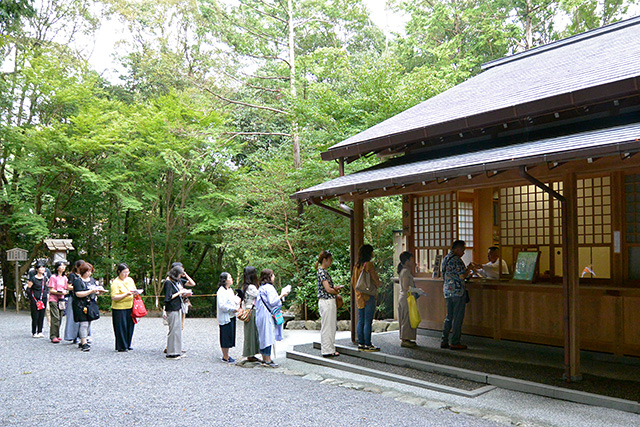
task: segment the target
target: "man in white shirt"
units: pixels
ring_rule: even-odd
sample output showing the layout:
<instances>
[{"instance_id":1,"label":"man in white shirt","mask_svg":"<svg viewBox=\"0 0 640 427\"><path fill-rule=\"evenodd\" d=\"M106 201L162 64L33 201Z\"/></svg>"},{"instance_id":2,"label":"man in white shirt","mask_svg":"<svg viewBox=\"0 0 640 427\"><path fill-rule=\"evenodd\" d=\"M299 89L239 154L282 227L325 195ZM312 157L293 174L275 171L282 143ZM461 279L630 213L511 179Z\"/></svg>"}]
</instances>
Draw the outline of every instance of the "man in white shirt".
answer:
<instances>
[{"instance_id":1,"label":"man in white shirt","mask_svg":"<svg viewBox=\"0 0 640 427\"><path fill-rule=\"evenodd\" d=\"M501 264L502 275L509 275L509 269L507 264L504 259L500 259L500 249L495 246L491 246L488 251L488 263L482 265L482 269L478 270L477 273L484 277L488 279L496 280L500 278L500 272L499 265Z\"/></svg>"}]
</instances>

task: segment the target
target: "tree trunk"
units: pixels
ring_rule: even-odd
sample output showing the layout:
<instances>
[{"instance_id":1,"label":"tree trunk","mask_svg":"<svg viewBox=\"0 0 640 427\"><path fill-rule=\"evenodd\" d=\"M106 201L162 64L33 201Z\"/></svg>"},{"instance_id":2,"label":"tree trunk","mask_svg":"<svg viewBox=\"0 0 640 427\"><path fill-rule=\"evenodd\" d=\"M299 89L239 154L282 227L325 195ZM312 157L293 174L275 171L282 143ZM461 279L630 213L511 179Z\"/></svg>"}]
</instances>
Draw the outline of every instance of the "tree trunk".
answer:
<instances>
[{"instance_id":1,"label":"tree trunk","mask_svg":"<svg viewBox=\"0 0 640 427\"><path fill-rule=\"evenodd\" d=\"M293 100L297 99L296 78L295 53L295 29L293 20L294 16L293 5L293 0L287 0L288 22L289 65L290 69L290 93ZM298 123L294 116L292 120L291 131L294 166L295 170L301 168L301 159L299 135Z\"/></svg>"}]
</instances>

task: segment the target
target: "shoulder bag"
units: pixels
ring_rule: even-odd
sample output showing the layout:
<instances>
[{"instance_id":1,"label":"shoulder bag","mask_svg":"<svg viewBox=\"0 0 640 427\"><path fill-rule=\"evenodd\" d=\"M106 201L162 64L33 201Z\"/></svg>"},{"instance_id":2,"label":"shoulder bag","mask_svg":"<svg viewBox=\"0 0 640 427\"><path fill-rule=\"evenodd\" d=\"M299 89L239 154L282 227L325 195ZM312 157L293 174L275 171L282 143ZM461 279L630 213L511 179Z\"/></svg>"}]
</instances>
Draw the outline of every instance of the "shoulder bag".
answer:
<instances>
[{"instance_id":1,"label":"shoulder bag","mask_svg":"<svg viewBox=\"0 0 640 427\"><path fill-rule=\"evenodd\" d=\"M84 313L86 314L88 322L89 321L94 321L100 318L100 313L98 304L96 300L89 297L87 297L88 300L84 308Z\"/></svg>"},{"instance_id":2,"label":"shoulder bag","mask_svg":"<svg viewBox=\"0 0 640 427\"><path fill-rule=\"evenodd\" d=\"M272 310L260 295L260 298L267 309L268 309L272 316L276 325L280 325L284 323L284 319L280 307L277 307L273 309Z\"/></svg>"},{"instance_id":3,"label":"shoulder bag","mask_svg":"<svg viewBox=\"0 0 640 427\"><path fill-rule=\"evenodd\" d=\"M355 287L355 290L359 292L367 295L374 296L377 294L377 288L373 284L369 272L367 272L363 264L363 268Z\"/></svg>"}]
</instances>

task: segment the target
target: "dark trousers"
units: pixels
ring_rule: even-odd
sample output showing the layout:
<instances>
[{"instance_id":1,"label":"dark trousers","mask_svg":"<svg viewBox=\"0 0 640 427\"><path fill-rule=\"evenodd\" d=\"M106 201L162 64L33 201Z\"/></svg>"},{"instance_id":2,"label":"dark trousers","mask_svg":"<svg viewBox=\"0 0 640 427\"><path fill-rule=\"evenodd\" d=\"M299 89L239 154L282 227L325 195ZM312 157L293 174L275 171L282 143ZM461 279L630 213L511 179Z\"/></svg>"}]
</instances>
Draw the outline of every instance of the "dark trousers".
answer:
<instances>
[{"instance_id":1,"label":"dark trousers","mask_svg":"<svg viewBox=\"0 0 640 427\"><path fill-rule=\"evenodd\" d=\"M460 344L462 323L463 323L465 313L466 301L465 295L458 297L445 298L447 309L447 315L444 323L442 335L442 343L448 343L449 339L449 333L451 332L451 344L456 345Z\"/></svg>"},{"instance_id":2,"label":"dark trousers","mask_svg":"<svg viewBox=\"0 0 640 427\"><path fill-rule=\"evenodd\" d=\"M368 301L366 301L364 308L358 310L357 334L358 342L359 344L368 346L372 345L371 339L373 318L375 313L376 305L376 299L374 296L370 296Z\"/></svg>"},{"instance_id":3,"label":"dark trousers","mask_svg":"<svg viewBox=\"0 0 640 427\"><path fill-rule=\"evenodd\" d=\"M44 320L46 311L46 304L47 304L46 300L42 300L45 305L45 308L41 310L37 310L36 301L32 299L34 298L30 298L30 304L32 324L32 334L42 333Z\"/></svg>"},{"instance_id":4,"label":"dark trousers","mask_svg":"<svg viewBox=\"0 0 640 427\"><path fill-rule=\"evenodd\" d=\"M112 317L115 339L115 350L128 350L131 346L132 338L134 330L134 325L132 317L131 318L132 309L112 309Z\"/></svg>"}]
</instances>

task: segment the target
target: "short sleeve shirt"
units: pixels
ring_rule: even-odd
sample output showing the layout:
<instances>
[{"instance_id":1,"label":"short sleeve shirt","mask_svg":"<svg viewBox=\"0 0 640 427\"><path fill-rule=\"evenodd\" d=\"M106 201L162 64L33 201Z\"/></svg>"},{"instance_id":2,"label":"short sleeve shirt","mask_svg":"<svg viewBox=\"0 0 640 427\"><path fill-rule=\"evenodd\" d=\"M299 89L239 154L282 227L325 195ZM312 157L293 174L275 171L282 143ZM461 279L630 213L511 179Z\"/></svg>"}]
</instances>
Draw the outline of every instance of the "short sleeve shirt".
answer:
<instances>
[{"instance_id":1,"label":"short sleeve shirt","mask_svg":"<svg viewBox=\"0 0 640 427\"><path fill-rule=\"evenodd\" d=\"M111 296L123 294L136 289L135 284L132 278L127 276L124 281L117 277L113 281L111 285ZM112 300L112 309L128 309L132 308L133 304L133 296L128 296L118 301Z\"/></svg>"},{"instance_id":2,"label":"short sleeve shirt","mask_svg":"<svg viewBox=\"0 0 640 427\"><path fill-rule=\"evenodd\" d=\"M317 274L317 295L318 299L335 299L335 295L327 293L324 287L322 282L326 280L331 288L335 287L334 286L331 277L326 269L319 268Z\"/></svg>"},{"instance_id":3,"label":"short sleeve shirt","mask_svg":"<svg viewBox=\"0 0 640 427\"><path fill-rule=\"evenodd\" d=\"M58 292L62 291L67 289L68 285L68 280L66 276L52 276L49 280L48 287ZM63 298L62 296L49 293L49 302L56 302Z\"/></svg>"},{"instance_id":4,"label":"short sleeve shirt","mask_svg":"<svg viewBox=\"0 0 640 427\"><path fill-rule=\"evenodd\" d=\"M451 251L444 259L442 262L442 272L444 280L443 290L445 298L460 297L464 295L465 289L464 279L461 276L466 272L466 267L461 258Z\"/></svg>"}]
</instances>

